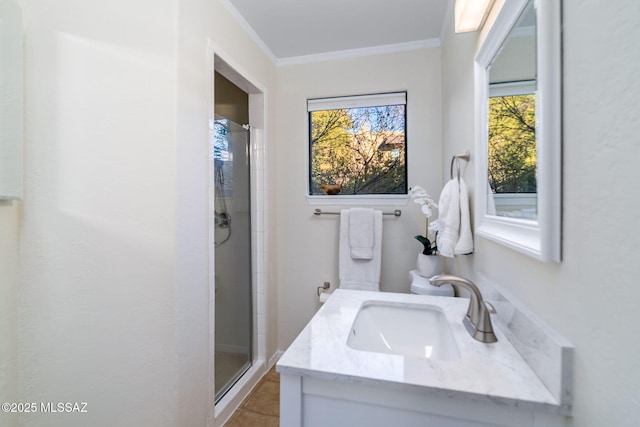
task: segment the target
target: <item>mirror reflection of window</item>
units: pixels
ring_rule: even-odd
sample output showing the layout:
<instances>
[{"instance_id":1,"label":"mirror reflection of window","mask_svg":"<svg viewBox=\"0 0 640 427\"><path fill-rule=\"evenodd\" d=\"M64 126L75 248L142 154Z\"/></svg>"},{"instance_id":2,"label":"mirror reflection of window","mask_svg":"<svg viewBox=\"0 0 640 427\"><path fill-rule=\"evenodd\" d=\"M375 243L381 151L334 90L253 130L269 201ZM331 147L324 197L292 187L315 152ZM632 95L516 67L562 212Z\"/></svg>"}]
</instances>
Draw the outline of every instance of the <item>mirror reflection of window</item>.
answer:
<instances>
[{"instance_id":1,"label":"mirror reflection of window","mask_svg":"<svg viewBox=\"0 0 640 427\"><path fill-rule=\"evenodd\" d=\"M536 144L535 117L536 96L534 91L525 90L532 85L525 83L518 87L510 86L501 88L507 90L500 94L490 94L488 109L489 113L488 152L488 180L495 206L495 215L535 220L537 216Z\"/></svg>"},{"instance_id":2,"label":"mirror reflection of window","mask_svg":"<svg viewBox=\"0 0 640 427\"><path fill-rule=\"evenodd\" d=\"M488 181L495 213L492 208L490 214L532 220L537 220L536 137L536 18L533 2L530 2L500 49L489 68L488 133Z\"/></svg>"}]
</instances>

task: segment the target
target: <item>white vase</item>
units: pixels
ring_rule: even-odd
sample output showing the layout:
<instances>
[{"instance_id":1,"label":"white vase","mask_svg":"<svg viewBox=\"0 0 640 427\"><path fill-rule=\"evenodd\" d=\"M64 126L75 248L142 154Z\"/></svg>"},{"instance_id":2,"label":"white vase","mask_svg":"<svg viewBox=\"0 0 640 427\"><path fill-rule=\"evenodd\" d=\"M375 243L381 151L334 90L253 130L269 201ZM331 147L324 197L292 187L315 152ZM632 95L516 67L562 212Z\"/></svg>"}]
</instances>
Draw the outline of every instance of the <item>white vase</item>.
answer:
<instances>
[{"instance_id":1,"label":"white vase","mask_svg":"<svg viewBox=\"0 0 640 427\"><path fill-rule=\"evenodd\" d=\"M437 255L425 255L419 252L417 260L417 268L420 275L424 277L429 278L438 274L441 274L443 269L443 261L441 256Z\"/></svg>"}]
</instances>

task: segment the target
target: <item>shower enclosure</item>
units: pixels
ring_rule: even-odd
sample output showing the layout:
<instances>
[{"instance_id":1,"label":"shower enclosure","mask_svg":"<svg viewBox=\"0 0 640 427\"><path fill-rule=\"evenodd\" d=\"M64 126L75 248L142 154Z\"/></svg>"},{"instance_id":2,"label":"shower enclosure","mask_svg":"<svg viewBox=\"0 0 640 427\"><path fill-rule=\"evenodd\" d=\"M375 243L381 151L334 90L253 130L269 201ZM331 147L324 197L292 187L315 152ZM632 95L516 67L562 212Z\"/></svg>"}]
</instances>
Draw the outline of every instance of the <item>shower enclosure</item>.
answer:
<instances>
[{"instance_id":1,"label":"shower enclosure","mask_svg":"<svg viewBox=\"0 0 640 427\"><path fill-rule=\"evenodd\" d=\"M218 115L210 128L210 203L213 207L213 214L210 218L214 239L215 269L215 353L214 358L215 400L219 401L241 376L252 366L252 291L251 230L249 134L249 126L239 124Z\"/></svg>"}]
</instances>

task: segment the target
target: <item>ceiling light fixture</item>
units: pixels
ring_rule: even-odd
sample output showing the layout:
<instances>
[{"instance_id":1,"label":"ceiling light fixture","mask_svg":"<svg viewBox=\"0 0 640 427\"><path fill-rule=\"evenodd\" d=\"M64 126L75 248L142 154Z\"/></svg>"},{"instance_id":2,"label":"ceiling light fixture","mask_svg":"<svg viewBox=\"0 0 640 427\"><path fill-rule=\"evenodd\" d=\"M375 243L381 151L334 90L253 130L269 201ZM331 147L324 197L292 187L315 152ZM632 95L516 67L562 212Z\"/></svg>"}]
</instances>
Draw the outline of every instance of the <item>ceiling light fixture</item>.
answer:
<instances>
[{"instance_id":1,"label":"ceiling light fixture","mask_svg":"<svg viewBox=\"0 0 640 427\"><path fill-rule=\"evenodd\" d=\"M455 0L455 32L459 33L476 31L480 29L484 23L494 1L495 0Z\"/></svg>"}]
</instances>

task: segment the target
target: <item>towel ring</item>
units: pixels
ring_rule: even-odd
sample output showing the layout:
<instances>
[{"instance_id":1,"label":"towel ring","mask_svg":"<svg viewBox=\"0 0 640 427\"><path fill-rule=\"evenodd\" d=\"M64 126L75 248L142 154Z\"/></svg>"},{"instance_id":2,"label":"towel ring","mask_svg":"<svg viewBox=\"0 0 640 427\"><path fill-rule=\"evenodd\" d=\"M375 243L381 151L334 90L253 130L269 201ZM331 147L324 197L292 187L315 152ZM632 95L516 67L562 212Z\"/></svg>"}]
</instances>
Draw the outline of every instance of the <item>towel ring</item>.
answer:
<instances>
[{"instance_id":1,"label":"towel ring","mask_svg":"<svg viewBox=\"0 0 640 427\"><path fill-rule=\"evenodd\" d=\"M452 180L454 178L453 171L454 162L455 162L457 169L457 177L459 181L460 179L460 160L465 160L463 161L469 162L470 158L470 153L469 151L465 151L465 152L457 154L452 157L450 168L450 176Z\"/></svg>"}]
</instances>

